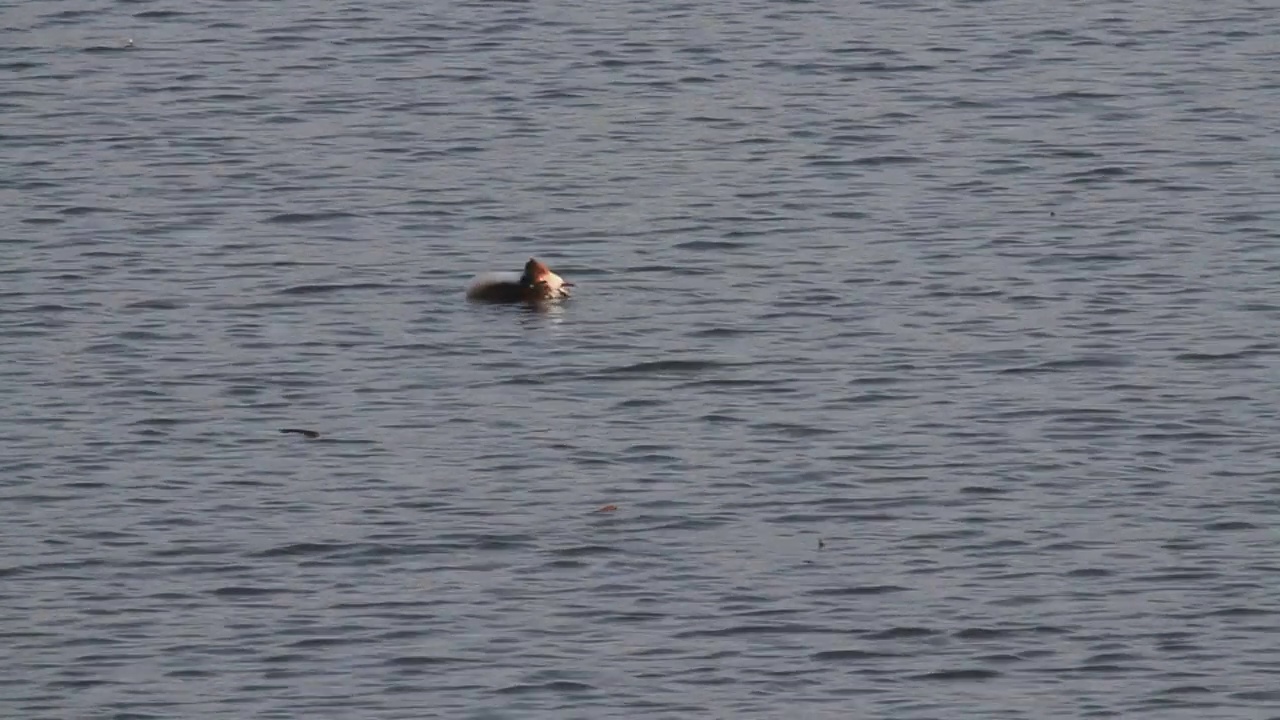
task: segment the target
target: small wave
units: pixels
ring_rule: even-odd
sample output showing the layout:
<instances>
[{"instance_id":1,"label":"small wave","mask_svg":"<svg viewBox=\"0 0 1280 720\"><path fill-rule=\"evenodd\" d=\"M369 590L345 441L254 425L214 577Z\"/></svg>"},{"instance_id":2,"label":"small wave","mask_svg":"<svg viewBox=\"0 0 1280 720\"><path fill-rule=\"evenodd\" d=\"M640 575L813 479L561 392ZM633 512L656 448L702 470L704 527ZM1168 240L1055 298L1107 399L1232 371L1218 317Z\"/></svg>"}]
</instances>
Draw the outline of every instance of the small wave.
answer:
<instances>
[{"instance_id":1,"label":"small wave","mask_svg":"<svg viewBox=\"0 0 1280 720\"><path fill-rule=\"evenodd\" d=\"M1070 577L1092 578L1095 577L1110 577L1114 575L1113 571L1103 568L1079 568L1065 573L1065 576Z\"/></svg>"},{"instance_id":2,"label":"small wave","mask_svg":"<svg viewBox=\"0 0 1280 720\"><path fill-rule=\"evenodd\" d=\"M1245 521L1219 521L1209 523L1203 526L1205 530L1212 531L1228 531L1251 530L1258 529L1258 525Z\"/></svg>"},{"instance_id":3,"label":"small wave","mask_svg":"<svg viewBox=\"0 0 1280 720\"><path fill-rule=\"evenodd\" d=\"M556 556L563 558L572 558L610 554L617 552L616 548L600 545L580 545L552 550L551 553Z\"/></svg>"},{"instance_id":4,"label":"small wave","mask_svg":"<svg viewBox=\"0 0 1280 720\"><path fill-rule=\"evenodd\" d=\"M725 628L692 630L676 633L675 637L683 639L688 638L729 637L780 634L784 635L799 634L830 633L830 628L813 625L793 623L750 625L737 625Z\"/></svg>"},{"instance_id":5,"label":"small wave","mask_svg":"<svg viewBox=\"0 0 1280 720\"><path fill-rule=\"evenodd\" d=\"M302 224L327 221L337 219L358 217L351 213L335 211L329 212L307 213L284 213L271 216L262 222L269 224Z\"/></svg>"},{"instance_id":6,"label":"small wave","mask_svg":"<svg viewBox=\"0 0 1280 720\"><path fill-rule=\"evenodd\" d=\"M520 684L508 686L497 690L498 694L526 694L540 692L571 693L579 693L596 691L595 687L584 683L560 680L539 684Z\"/></svg>"},{"instance_id":7,"label":"small wave","mask_svg":"<svg viewBox=\"0 0 1280 720\"><path fill-rule=\"evenodd\" d=\"M778 423L762 423L753 425L752 429L772 434L776 436L784 436L794 438L805 438L836 434L842 432L836 429L789 423Z\"/></svg>"},{"instance_id":8,"label":"small wave","mask_svg":"<svg viewBox=\"0 0 1280 720\"><path fill-rule=\"evenodd\" d=\"M404 656L389 659L384 662L386 666L405 668L430 667L462 663L468 661L458 658L431 656Z\"/></svg>"},{"instance_id":9,"label":"small wave","mask_svg":"<svg viewBox=\"0 0 1280 720\"><path fill-rule=\"evenodd\" d=\"M1269 348L1263 349L1250 349L1218 353L1196 352L1184 353L1176 355L1175 359L1186 362L1207 363L1230 360L1236 360L1261 355L1274 353L1273 349Z\"/></svg>"},{"instance_id":10,"label":"small wave","mask_svg":"<svg viewBox=\"0 0 1280 720\"><path fill-rule=\"evenodd\" d=\"M166 299L151 299L130 303L124 306L126 309L146 310L172 310L181 309L187 307L187 303L178 300Z\"/></svg>"},{"instance_id":11,"label":"small wave","mask_svg":"<svg viewBox=\"0 0 1280 720\"><path fill-rule=\"evenodd\" d=\"M940 634L940 631L934 629L921 627L894 627L885 630L872 633L866 636L869 639L881 639L885 640L896 639L908 639L934 636Z\"/></svg>"},{"instance_id":12,"label":"small wave","mask_svg":"<svg viewBox=\"0 0 1280 720\"><path fill-rule=\"evenodd\" d=\"M821 662L825 661L876 660L893 657L900 657L895 653L880 652L854 649L838 650L822 651L814 653L809 656L811 660Z\"/></svg>"},{"instance_id":13,"label":"small wave","mask_svg":"<svg viewBox=\"0 0 1280 720\"><path fill-rule=\"evenodd\" d=\"M1258 690L1254 691L1246 691L1234 693L1231 697L1237 699L1258 702L1280 702L1280 690Z\"/></svg>"},{"instance_id":14,"label":"small wave","mask_svg":"<svg viewBox=\"0 0 1280 720\"><path fill-rule=\"evenodd\" d=\"M120 45L122 46L93 46L84 48L83 52L87 54L111 54L128 52L132 49L131 47Z\"/></svg>"},{"instance_id":15,"label":"small wave","mask_svg":"<svg viewBox=\"0 0 1280 720\"><path fill-rule=\"evenodd\" d=\"M139 19L169 19L189 16L193 14L186 12L174 10L146 10L134 14L133 17Z\"/></svg>"},{"instance_id":16,"label":"small wave","mask_svg":"<svg viewBox=\"0 0 1280 720\"><path fill-rule=\"evenodd\" d=\"M217 597L228 598L242 598L263 597L273 595L289 593L290 591L283 588L273 587L247 586L225 586L213 590L212 594Z\"/></svg>"},{"instance_id":17,"label":"small wave","mask_svg":"<svg viewBox=\"0 0 1280 720\"><path fill-rule=\"evenodd\" d=\"M917 680L940 681L975 681L991 679L1002 676L999 672L987 669L975 669L962 669L938 671L912 676L911 679Z\"/></svg>"},{"instance_id":18,"label":"small wave","mask_svg":"<svg viewBox=\"0 0 1280 720\"><path fill-rule=\"evenodd\" d=\"M933 70L936 66L919 64L895 65L881 62L863 63L842 65L835 68L840 74L878 74L912 72L921 72Z\"/></svg>"},{"instance_id":19,"label":"small wave","mask_svg":"<svg viewBox=\"0 0 1280 720\"><path fill-rule=\"evenodd\" d=\"M685 250L712 251L738 249L744 247L743 243L715 240L694 240L676 244L675 248Z\"/></svg>"},{"instance_id":20,"label":"small wave","mask_svg":"<svg viewBox=\"0 0 1280 720\"><path fill-rule=\"evenodd\" d=\"M812 596L823 597L833 597L879 595L905 591L909 588L895 585L867 585L865 586L853 586L837 588L827 588L812 590L808 594Z\"/></svg>"},{"instance_id":21,"label":"small wave","mask_svg":"<svg viewBox=\"0 0 1280 720\"><path fill-rule=\"evenodd\" d=\"M730 367L732 364L715 361L693 360L662 360L658 361L648 361L605 369L601 374L616 376L658 376L671 373L684 374L692 374L719 368Z\"/></svg>"},{"instance_id":22,"label":"small wave","mask_svg":"<svg viewBox=\"0 0 1280 720\"><path fill-rule=\"evenodd\" d=\"M253 556L260 558L289 557L325 554L340 550L346 546L341 544L331 543L322 543L300 542L277 547L262 551Z\"/></svg>"},{"instance_id":23,"label":"small wave","mask_svg":"<svg viewBox=\"0 0 1280 720\"><path fill-rule=\"evenodd\" d=\"M1106 356L1100 355L1088 357L1047 361L1033 366L1025 366L1000 370L1000 374L1009 374L1014 375L1059 372L1081 369L1126 367L1132 364L1130 358L1119 356Z\"/></svg>"},{"instance_id":24,"label":"small wave","mask_svg":"<svg viewBox=\"0 0 1280 720\"><path fill-rule=\"evenodd\" d=\"M281 295L314 295L359 290L373 290L388 289L388 285L376 283L354 283L352 284L306 284L289 287L276 292Z\"/></svg>"},{"instance_id":25,"label":"small wave","mask_svg":"<svg viewBox=\"0 0 1280 720\"><path fill-rule=\"evenodd\" d=\"M353 638L323 637L315 637L311 638L306 638L296 641L288 646L294 648L323 648L351 644L357 641Z\"/></svg>"}]
</instances>

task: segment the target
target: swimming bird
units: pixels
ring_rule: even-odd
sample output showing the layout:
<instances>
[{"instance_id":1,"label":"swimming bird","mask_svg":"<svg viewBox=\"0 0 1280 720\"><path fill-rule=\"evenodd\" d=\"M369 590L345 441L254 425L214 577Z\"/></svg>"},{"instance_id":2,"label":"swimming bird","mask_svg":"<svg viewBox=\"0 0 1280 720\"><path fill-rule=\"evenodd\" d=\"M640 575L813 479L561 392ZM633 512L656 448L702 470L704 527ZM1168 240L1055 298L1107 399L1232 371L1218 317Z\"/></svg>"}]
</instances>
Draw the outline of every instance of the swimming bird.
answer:
<instances>
[{"instance_id":1,"label":"swimming bird","mask_svg":"<svg viewBox=\"0 0 1280 720\"><path fill-rule=\"evenodd\" d=\"M553 272L543 263L534 258L530 258L525 265L523 273L518 276L514 273L486 273L475 278L468 287L466 295L471 301L494 303L538 303L571 297L568 288L573 287L573 283L567 282Z\"/></svg>"}]
</instances>

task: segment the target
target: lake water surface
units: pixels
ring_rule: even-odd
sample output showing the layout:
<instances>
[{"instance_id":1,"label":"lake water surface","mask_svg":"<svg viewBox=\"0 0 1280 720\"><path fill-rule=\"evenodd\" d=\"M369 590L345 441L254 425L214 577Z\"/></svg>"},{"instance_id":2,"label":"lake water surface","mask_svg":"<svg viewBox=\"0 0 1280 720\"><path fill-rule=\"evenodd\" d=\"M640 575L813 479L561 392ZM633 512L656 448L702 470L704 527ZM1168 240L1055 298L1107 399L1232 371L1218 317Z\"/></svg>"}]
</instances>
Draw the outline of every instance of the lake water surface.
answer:
<instances>
[{"instance_id":1,"label":"lake water surface","mask_svg":"<svg viewBox=\"0 0 1280 720\"><path fill-rule=\"evenodd\" d=\"M911 2L419 2L11 0L0 5L0 391L0 716L17 719L808 718L1280 718L1280 444L1280 50L1280 13L1267 2ZM578 285L575 299L544 312L466 304L463 287L479 271L517 270L533 255Z\"/></svg>"}]
</instances>

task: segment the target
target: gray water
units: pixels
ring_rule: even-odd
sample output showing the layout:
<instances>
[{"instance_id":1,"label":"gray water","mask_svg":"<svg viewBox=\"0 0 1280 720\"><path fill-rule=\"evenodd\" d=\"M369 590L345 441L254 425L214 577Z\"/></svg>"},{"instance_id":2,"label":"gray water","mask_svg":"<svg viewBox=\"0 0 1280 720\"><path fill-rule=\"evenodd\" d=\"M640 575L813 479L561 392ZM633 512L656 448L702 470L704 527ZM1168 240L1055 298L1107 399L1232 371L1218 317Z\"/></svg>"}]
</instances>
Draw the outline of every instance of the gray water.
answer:
<instances>
[{"instance_id":1,"label":"gray water","mask_svg":"<svg viewBox=\"0 0 1280 720\"><path fill-rule=\"evenodd\" d=\"M7 718L1251 718L1280 717L1280 551L1275 527L1280 393L1279 12L1263 2L545 2L10 2L2 6L0 215L0 716ZM462 289L477 272L518 269L533 255L578 285L574 299L544 312L466 304Z\"/></svg>"}]
</instances>

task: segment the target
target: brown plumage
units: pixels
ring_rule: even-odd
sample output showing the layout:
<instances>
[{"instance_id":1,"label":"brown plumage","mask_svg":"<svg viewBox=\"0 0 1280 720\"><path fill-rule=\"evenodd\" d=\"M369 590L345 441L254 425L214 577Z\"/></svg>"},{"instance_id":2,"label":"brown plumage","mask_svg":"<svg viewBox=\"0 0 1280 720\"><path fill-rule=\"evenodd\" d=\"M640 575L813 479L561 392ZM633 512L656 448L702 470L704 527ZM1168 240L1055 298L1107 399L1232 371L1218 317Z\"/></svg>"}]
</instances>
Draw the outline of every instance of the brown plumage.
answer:
<instances>
[{"instance_id":1,"label":"brown plumage","mask_svg":"<svg viewBox=\"0 0 1280 720\"><path fill-rule=\"evenodd\" d=\"M535 303L570 297L568 289L573 283L566 282L543 263L534 258L530 258L525 266L523 274L517 277L512 273L491 273L477 277L466 290L468 299L479 302L500 303Z\"/></svg>"}]
</instances>

